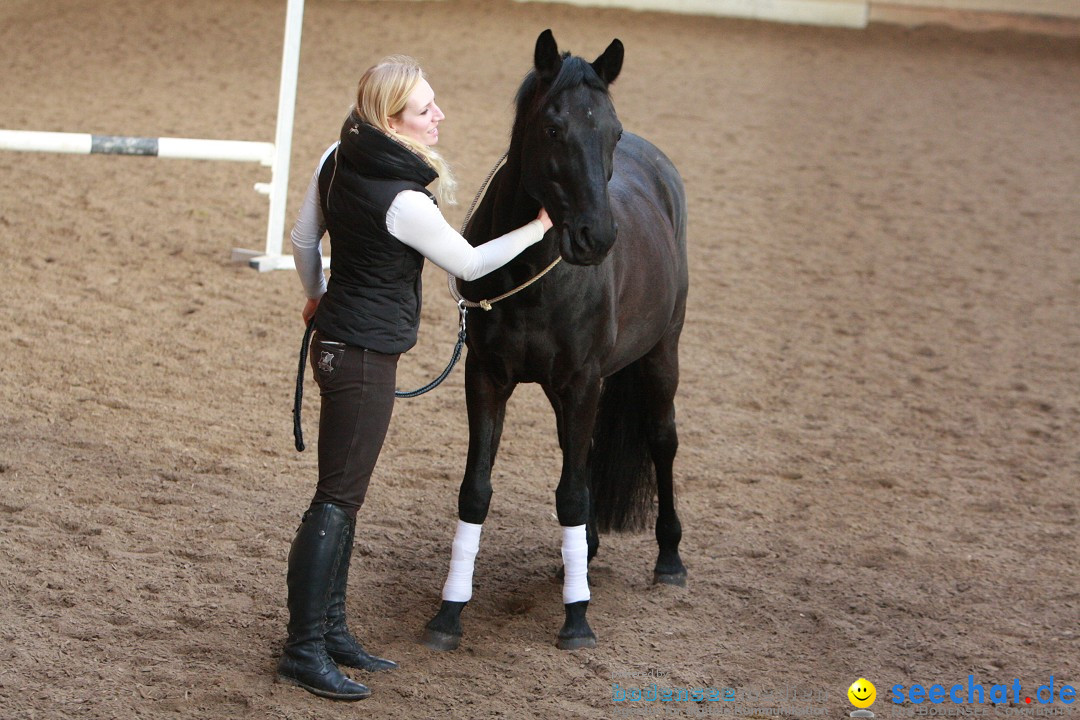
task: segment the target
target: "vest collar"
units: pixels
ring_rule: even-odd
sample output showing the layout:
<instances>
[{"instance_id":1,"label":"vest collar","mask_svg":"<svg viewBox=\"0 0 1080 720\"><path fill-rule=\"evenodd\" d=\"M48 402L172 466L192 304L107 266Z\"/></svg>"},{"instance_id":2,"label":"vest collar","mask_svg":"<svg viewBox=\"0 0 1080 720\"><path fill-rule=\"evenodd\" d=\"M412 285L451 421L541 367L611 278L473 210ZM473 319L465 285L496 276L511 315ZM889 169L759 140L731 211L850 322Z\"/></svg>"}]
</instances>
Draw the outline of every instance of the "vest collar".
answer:
<instances>
[{"instance_id":1,"label":"vest collar","mask_svg":"<svg viewBox=\"0 0 1080 720\"><path fill-rule=\"evenodd\" d=\"M354 109L343 124L340 136L339 157L343 157L359 174L370 177L414 181L425 187L438 178L437 173L428 162L415 152L377 128L359 119Z\"/></svg>"}]
</instances>

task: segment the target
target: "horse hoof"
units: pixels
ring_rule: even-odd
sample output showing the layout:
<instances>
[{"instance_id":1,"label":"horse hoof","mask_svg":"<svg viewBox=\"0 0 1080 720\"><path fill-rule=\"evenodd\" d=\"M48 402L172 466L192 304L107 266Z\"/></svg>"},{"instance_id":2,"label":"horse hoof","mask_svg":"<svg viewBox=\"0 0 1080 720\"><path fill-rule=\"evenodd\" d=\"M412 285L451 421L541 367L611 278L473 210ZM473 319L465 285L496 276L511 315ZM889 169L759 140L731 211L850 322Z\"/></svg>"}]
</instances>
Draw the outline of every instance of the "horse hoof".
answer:
<instances>
[{"instance_id":1,"label":"horse hoof","mask_svg":"<svg viewBox=\"0 0 1080 720\"><path fill-rule=\"evenodd\" d=\"M680 587L686 587L687 575L686 569L676 572L672 573L654 572L653 580L653 584L662 584Z\"/></svg>"},{"instance_id":2,"label":"horse hoof","mask_svg":"<svg viewBox=\"0 0 1080 720\"><path fill-rule=\"evenodd\" d=\"M435 630L426 627L421 639L421 643L430 649L437 651L451 651L457 649L460 643L461 635L448 633Z\"/></svg>"},{"instance_id":3,"label":"horse hoof","mask_svg":"<svg viewBox=\"0 0 1080 720\"><path fill-rule=\"evenodd\" d=\"M596 635L592 634L587 636L571 637L559 637L556 644L558 649L570 651L580 649L592 649L597 647Z\"/></svg>"}]
</instances>

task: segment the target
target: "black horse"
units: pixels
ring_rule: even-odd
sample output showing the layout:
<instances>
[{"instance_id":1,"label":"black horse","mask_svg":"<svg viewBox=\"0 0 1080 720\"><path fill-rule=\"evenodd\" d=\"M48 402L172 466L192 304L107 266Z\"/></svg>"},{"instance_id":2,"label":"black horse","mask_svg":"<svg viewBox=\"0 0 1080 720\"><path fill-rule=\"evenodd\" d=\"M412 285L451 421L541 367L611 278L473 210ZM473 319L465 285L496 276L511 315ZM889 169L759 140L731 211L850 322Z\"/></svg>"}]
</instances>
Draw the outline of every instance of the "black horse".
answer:
<instances>
[{"instance_id":1,"label":"black horse","mask_svg":"<svg viewBox=\"0 0 1080 720\"><path fill-rule=\"evenodd\" d=\"M459 529L442 607L426 627L423 642L434 649L455 649L461 637L460 613L471 594L472 563L492 493L490 480L508 400L517 383L539 382L555 411L563 464L556 495L557 516L563 531L565 623L557 636L560 649L595 647L595 636L587 622L588 591L586 565L599 548L598 530L642 528L657 496L656 536L659 547L653 582L685 585L686 571L678 552L682 529L675 510L672 468L678 444L673 402L678 380L678 343L684 320L688 283L685 195L680 175L666 156L648 141L623 131L607 89L622 69L623 45L617 38L594 63L559 51L550 29L536 40L534 67L519 88L509 153L467 226L466 235L474 244L521 226L535 217L542 203L555 223L545 238L502 269L461 287L463 297L473 300L496 297L535 278L559 258L565 261L512 297L470 314L465 382L470 436L467 464L459 496ZM472 547L459 552L462 523L473 525ZM567 540L574 529L580 530L581 542Z\"/></svg>"}]
</instances>

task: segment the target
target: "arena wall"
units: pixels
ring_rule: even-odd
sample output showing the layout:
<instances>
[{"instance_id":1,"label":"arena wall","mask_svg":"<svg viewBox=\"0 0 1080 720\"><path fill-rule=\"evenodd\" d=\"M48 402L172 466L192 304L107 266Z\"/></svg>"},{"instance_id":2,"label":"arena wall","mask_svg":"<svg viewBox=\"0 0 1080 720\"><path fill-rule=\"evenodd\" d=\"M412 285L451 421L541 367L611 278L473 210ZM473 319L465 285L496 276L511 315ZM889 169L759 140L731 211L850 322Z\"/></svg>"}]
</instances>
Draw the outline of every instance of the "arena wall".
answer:
<instances>
[{"instance_id":1,"label":"arena wall","mask_svg":"<svg viewBox=\"0 0 1080 720\"><path fill-rule=\"evenodd\" d=\"M743 0L560 0L569 4L597 7L614 7L684 13L730 16L782 22L853 27L864 27L871 22L897 23L907 25L944 24L971 30L1006 29L1062 35L1080 35L1080 0ZM517 0L522 3L539 0Z\"/></svg>"}]
</instances>

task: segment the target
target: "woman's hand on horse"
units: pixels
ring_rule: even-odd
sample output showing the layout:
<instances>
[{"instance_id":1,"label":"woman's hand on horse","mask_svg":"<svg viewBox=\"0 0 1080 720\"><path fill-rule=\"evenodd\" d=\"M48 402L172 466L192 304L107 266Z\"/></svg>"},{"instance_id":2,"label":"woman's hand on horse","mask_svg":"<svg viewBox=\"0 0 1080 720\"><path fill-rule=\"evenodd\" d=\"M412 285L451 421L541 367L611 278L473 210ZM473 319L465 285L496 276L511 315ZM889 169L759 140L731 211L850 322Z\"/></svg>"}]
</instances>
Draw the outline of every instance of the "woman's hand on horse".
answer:
<instances>
[{"instance_id":1,"label":"woman's hand on horse","mask_svg":"<svg viewBox=\"0 0 1080 720\"><path fill-rule=\"evenodd\" d=\"M317 308L320 300L320 298L309 298L306 302L302 311L302 315L305 326L309 323Z\"/></svg>"},{"instance_id":2,"label":"woman's hand on horse","mask_svg":"<svg viewBox=\"0 0 1080 720\"><path fill-rule=\"evenodd\" d=\"M547 232L553 225L547 212L542 206L537 218L541 221L543 226L544 232Z\"/></svg>"}]
</instances>

